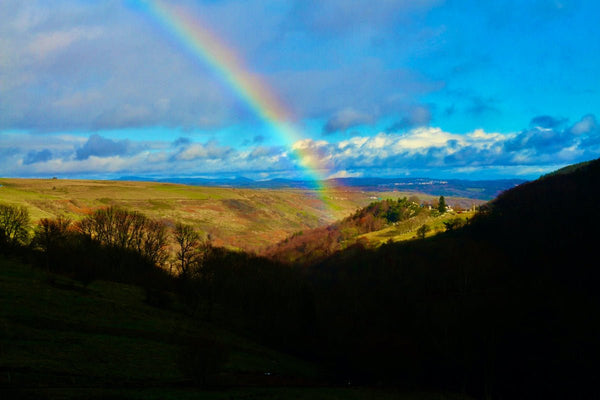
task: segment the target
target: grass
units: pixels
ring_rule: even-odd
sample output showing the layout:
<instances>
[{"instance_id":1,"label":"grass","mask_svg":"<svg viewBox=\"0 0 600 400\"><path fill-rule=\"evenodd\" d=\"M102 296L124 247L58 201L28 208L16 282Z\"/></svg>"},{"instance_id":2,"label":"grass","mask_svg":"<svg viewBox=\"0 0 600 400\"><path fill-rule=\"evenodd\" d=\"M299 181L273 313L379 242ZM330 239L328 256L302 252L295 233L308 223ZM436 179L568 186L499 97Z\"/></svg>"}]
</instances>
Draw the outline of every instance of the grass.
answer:
<instances>
[{"instance_id":1,"label":"grass","mask_svg":"<svg viewBox=\"0 0 600 400\"><path fill-rule=\"evenodd\" d=\"M0 385L36 386L61 385L100 385L117 382L126 385L134 385L151 381L158 385L174 385L187 380L178 359L187 338L200 338L221 343L230 352L218 379L228 382L237 380L237 376L260 376L267 372L280 376L292 376L310 380L316 375L315 366L261 346L211 324L198 322L181 313L176 304L167 309L158 309L145 303L145 293L140 287L97 280L86 287L70 279L31 268L18 263L0 259L0 339Z\"/></svg>"},{"instance_id":2,"label":"grass","mask_svg":"<svg viewBox=\"0 0 600 400\"><path fill-rule=\"evenodd\" d=\"M260 387L239 389L204 390L186 388L160 388L103 389L54 389L47 390L42 393L38 390L26 390L18 392L23 398L32 399L96 399L121 400L126 399L147 400L194 400L198 399L209 400L283 400L287 399L302 400L452 400L467 400L468 397L460 395L422 392L401 392L390 389L327 387L313 387L269 388Z\"/></svg>"},{"instance_id":3,"label":"grass","mask_svg":"<svg viewBox=\"0 0 600 400\"><path fill-rule=\"evenodd\" d=\"M340 188L326 194L335 206L327 207L318 199L315 191L298 189L243 189L216 187L202 187L163 183L111 181L46 179L12 179L2 178L0 182L0 202L27 206L33 221L64 215L77 220L97 208L115 205L142 212L150 217L172 222L183 221L212 236L216 245L249 250L258 250L279 241L300 230L305 230L328 224L343 218L378 198L395 198L414 195L416 193L392 192L364 192L356 188ZM478 200L448 198L449 204L460 203L465 207ZM422 200L433 201L434 196L417 194Z\"/></svg>"},{"instance_id":4,"label":"grass","mask_svg":"<svg viewBox=\"0 0 600 400\"><path fill-rule=\"evenodd\" d=\"M426 223L431 229L426 235L426 237L432 236L445 231L445 227L444 222L457 218L464 220L472 218L475 213L470 211L457 214L459 213L449 212L442 215L432 216L428 216L423 214L380 230L361 235L359 238L363 238L367 240L370 245L378 246L389 241L397 242L416 239L417 235L417 229Z\"/></svg>"},{"instance_id":5,"label":"grass","mask_svg":"<svg viewBox=\"0 0 600 400\"><path fill-rule=\"evenodd\" d=\"M403 393L390 389L382 389L323 386L320 369L315 365L256 343L213 324L197 321L184 314L176 301L168 308L156 308L146 304L144 291L136 286L100 281L84 286L65 277L52 274L0 257L0 398L55 399L191 399L196 398L223 399L448 399L457 397L423 393ZM217 343L227 349L227 358L207 380L209 386L202 389L194 385L181 361L183 352L193 350L185 344L190 339Z\"/></svg>"}]
</instances>

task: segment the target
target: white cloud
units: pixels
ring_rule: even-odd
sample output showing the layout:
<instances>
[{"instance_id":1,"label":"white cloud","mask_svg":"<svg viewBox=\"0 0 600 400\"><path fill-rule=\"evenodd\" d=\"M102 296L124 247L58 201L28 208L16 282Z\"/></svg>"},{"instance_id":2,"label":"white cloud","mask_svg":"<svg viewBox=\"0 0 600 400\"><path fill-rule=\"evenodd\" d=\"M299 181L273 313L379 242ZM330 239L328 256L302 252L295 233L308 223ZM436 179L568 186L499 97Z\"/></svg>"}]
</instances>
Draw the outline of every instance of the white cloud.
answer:
<instances>
[{"instance_id":1,"label":"white cloud","mask_svg":"<svg viewBox=\"0 0 600 400\"><path fill-rule=\"evenodd\" d=\"M581 120L574 124L570 131L574 134L579 135L589 132L593 130L598 129L598 123L593 115L585 115Z\"/></svg>"},{"instance_id":2,"label":"white cloud","mask_svg":"<svg viewBox=\"0 0 600 400\"><path fill-rule=\"evenodd\" d=\"M363 176L363 173L359 172L349 172L345 170L340 170L328 176L327 179L344 178L359 177Z\"/></svg>"},{"instance_id":3,"label":"white cloud","mask_svg":"<svg viewBox=\"0 0 600 400\"><path fill-rule=\"evenodd\" d=\"M223 161L228 158L228 157L231 152L231 148L223 146L219 146L217 142L211 141L205 144L192 144L184 148L175 155L175 159L183 161L188 161L202 159L212 160L217 159Z\"/></svg>"},{"instance_id":4,"label":"white cloud","mask_svg":"<svg viewBox=\"0 0 600 400\"><path fill-rule=\"evenodd\" d=\"M439 128L417 128L397 138L393 138L392 140L394 147L397 151L401 151L405 149L413 150L424 149L446 145L449 140L463 141L463 136L459 135L454 135L443 131Z\"/></svg>"},{"instance_id":5,"label":"white cloud","mask_svg":"<svg viewBox=\"0 0 600 400\"><path fill-rule=\"evenodd\" d=\"M416 128L404 133L381 132L373 136L355 136L339 142L323 140L303 139L292 144L291 149L259 145L237 149L212 140L203 143L186 140L175 146L166 141L111 140L96 134L88 138L71 135L0 133L0 176L26 176L56 174L82 175L147 174L178 175L183 174L249 174L261 178L277 176L292 177L301 176L304 169L319 170L322 176L335 177L399 175L412 172L424 175L441 173L474 175L479 171L485 174L495 171L499 174L517 174L520 167L527 171L547 171L558 163L563 165L597 157L600 152L600 131L589 127L579 135L572 134L573 129L577 129L589 119L584 118L572 126L557 130L533 128L516 133L504 134L476 130L465 134L451 133L435 127ZM583 146L584 140L591 144Z\"/></svg>"}]
</instances>

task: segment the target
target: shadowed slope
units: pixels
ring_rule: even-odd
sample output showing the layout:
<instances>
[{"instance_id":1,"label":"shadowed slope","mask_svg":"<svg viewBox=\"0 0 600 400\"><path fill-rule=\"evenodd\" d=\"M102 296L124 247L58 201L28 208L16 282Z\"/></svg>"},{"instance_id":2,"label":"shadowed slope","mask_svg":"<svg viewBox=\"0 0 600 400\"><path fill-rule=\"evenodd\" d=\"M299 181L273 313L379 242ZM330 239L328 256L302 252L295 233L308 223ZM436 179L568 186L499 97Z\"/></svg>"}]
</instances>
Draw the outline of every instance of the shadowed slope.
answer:
<instances>
[{"instance_id":1,"label":"shadowed slope","mask_svg":"<svg viewBox=\"0 0 600 400\"><path fill-rule=\"evenodd\" d=\"M316 285L317 320L323 325L325 349L349 372L365 378L466 390L479 396L501 396L510 398L571 396L588 398L596 389L593 383L595 363L600 353L598 338L600 334L600 273L597 267L597 227L600 223L600 161L596 160L567 173L552 175L507 191L496 199L471 224L460 230L419 241L385 245L373 252L354 246L312 268Z\"/></svg>"}]
</instances>

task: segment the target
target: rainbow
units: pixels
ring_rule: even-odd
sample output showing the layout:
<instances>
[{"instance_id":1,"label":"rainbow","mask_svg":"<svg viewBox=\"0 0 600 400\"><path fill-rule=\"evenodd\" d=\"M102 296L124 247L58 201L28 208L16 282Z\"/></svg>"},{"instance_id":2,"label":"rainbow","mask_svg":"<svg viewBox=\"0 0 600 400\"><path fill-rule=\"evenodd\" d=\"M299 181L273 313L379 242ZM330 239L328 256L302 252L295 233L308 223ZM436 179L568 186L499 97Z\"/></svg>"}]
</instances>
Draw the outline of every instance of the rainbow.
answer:
<instances>
[{"instance_id":1,"label":"rainbow","mask_svg":"<svg viewBox=\"0 0 600 400\"><path fill-rule=\"evenodd\" d=\"M333 205L327 193L333 189L333 185L327 182L325 174L328 169L319 154L311 148L307 147L303 141L304 137L294 126L292 122L292 114L284 104L274 94L267 84L249 70L238 55L203 24L197 16L192 16L184 9L159 0L150 0L139 3L150 16L197 59L211 67L217 76L270 127L280 136L291 150L290 154L296 157L300 166L304 169L306 174L314 183L320 198L331 212Z\"/></svg>"}]
</instances>

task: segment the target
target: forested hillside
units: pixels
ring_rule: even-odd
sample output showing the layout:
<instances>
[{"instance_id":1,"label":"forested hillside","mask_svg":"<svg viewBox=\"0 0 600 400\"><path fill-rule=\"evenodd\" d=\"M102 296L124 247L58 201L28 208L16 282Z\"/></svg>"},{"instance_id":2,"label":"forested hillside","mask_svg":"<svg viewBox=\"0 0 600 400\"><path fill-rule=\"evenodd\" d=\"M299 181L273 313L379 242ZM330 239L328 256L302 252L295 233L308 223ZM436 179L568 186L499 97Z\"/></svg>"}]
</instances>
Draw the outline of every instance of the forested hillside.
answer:
<instances>
[{"instance_id":1,"label":"forested hillside","mask_svg":"<svg viewBox=\"0 0 600 400\"><path fill-rule=\"evenodd\" d=\"M274 259L286 262L308 262L329 255L354 243L359 235L379 230L391 224L414 217L425 211L416 201L405 198L400 198L396 200L385 200L378 202L374 202L340 221L330 225L304 231L300 231L267 249L264 254Z\"/></svg>"},{"instance_id":2,"label":"forested hillside","mask_svg":"<svg viewBox=\"0 0 600 400\"><path fill-rule=\"evenodd\" d=\"M417 238L457 228L465 224L468 219L474 215L474 211L462 209L459 204L455 205L456 211L445 203L444 197L440 197L444 203L440 207L438 198L431 203L423 202L414 195L409 198L388 199L374 202L343 219L330 225L297 232L280 242L267 248L262 254L270 258L287 263L312 263L343 249L356 244L368 247L376 247L383 243Z\"/></svg>"}]
</instances>

